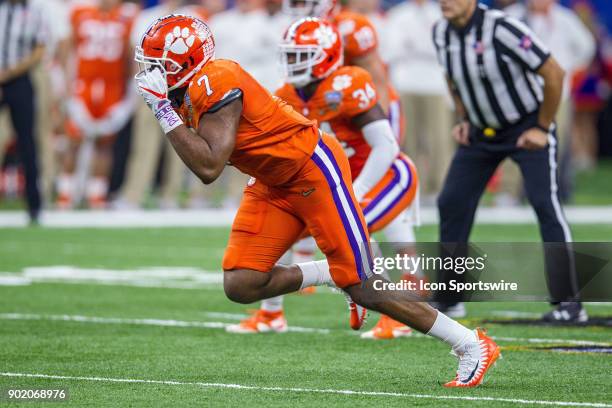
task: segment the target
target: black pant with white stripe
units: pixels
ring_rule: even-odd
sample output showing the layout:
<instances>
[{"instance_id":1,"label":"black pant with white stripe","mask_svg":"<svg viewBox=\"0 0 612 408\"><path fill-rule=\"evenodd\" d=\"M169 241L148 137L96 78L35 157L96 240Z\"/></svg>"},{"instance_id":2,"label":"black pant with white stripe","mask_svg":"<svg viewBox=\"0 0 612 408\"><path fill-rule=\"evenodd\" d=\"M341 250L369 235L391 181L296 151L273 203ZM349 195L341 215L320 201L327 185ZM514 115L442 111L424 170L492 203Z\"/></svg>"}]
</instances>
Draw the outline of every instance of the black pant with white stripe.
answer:
<instances>
[{"instance_id":1,"label":"black pant with white stripe","mask_svg":"<svg viewBox=\"0 0 612 408\"><path fill-rule=\"evenodd\" d=\"M41 205L41 200L38 182L37 149L34 135L35 129L35 93L29 75L24 75L0 86L0 108L8 107L11 119L17 138L18 153L24 170L27 201L29 215L34 221L38 216Z\"/></svg>"},{"instance_id":2,"label":"black pant with white stripe","mask_svg":"<svg viewBox=\"0 0 612 408\"><path fill-rule=\"evenodd\" d=\"M530 151L516 148L516 141L523 131L532 127L536 122L536 117L531 115L519 124L505 131L500 131L492 138L487 138L480 129L471 129L469 146L460 146L454 156L438 201L440 220L440 242L445 243L464 243L468 241L477 207L487 183L500 163L507 158L514 160L520 167L528 200L534 209L538 219L541 236L544 242L571 242L571 234L558 200L556 134L554 130L550 132L548 148L536 151ZM574 263L570 245L556 245L545 249L545 263L550 294L553 302L577 300L577 293ZM454 293L438 294L438 301L450 305L461 301L461 295ZM462 276L451 272L440 274L439 279L444 282L453 279L461 280Z\"/></svg>"}]
</instances>

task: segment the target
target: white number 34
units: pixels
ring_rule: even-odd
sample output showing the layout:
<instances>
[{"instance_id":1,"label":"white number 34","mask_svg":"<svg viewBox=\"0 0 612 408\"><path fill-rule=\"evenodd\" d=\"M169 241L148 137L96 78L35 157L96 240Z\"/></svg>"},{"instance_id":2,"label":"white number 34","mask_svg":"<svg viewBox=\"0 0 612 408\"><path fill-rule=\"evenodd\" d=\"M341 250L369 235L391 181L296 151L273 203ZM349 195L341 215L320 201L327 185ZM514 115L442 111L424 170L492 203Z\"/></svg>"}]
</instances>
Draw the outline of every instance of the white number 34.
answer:
<instances>
[{"instance_id":1,"label":"white number 34","mask_svg":"<svg viewBox=\"0 0 612 408\"><path fill-rule=\"evenodd\" d=\"M352 94L353 98L359 99L359 108L363 109L369 106L372 100L372 99L376 98L376 93L373 87L368 83L366 83L365 88L356 89Z\"/></svg>"},{"instance_id":2,"label":"white number 34","mask_svg":"<svg viewBox=\"0 0 612 408\"><path fill-rule=\"evenodd\" d=\"M200 86L202 86L202 82L204 82L206 90L206 95L209 96L213 93L213 91L210 86L209 79L207 75L203 75L198 79L197 84Z\"/></svg>"}]
</instances>

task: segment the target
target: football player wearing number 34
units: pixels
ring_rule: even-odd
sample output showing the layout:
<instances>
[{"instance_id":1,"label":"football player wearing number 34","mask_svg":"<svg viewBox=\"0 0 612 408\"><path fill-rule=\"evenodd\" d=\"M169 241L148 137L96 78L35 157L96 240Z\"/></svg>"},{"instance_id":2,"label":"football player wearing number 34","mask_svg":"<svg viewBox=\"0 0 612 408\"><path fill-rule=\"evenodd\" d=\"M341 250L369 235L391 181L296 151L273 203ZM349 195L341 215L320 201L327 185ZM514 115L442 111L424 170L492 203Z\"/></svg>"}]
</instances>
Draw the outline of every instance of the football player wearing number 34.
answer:
<instances>
[{"instance_id":1,"label":"football player wearing number 34","mask_svg":"<svg viewBox=\"0 0 612 408\"><path fill-rule=\"evenodd\" d=\"M392 128L379 103L377 92L370 75L366 70L355 66L342 66L344 52L341 36L334 24L316 18L301 18L289 27L279 47L282 68L287 82L275 94L309 119L317 120L321 129L335 136L342 144L349 161L355 195L362 208L368 229L370 234L382 230L387 240L392 243L398 254L415 255L413 226L411 218L412 207L419 204L415 201L418 184L417 170L411 160L404 154L399 152L399 146L393 135ZM245 334L286 331L287 327L282 308L283 297L263 300L260 310L238 324L227 326L226 331ZM391 339L411 335L411 329L403 324L383 315L374 328L362 334L362 338L375 339ZM305 256L307 241L296 244L293 252L301 255L302 260L314 260L314 250L310 259ZM403 280L417 280L421 277L409 274L421 271L405 271ZM351 328L360 329L360 322L352 312ZM351 305L352 311L357 309Z\"/></svg>"},{"instance_id":2,"label":"football player wearing number 34","mask_svg":"<svg viewBox=\"0 0 612 408\"><path fill-rule=\"evenodd\" d=\"M145 32L136 51L136 58L143 70L136 75L137 88L153 112L172 145L186 165L206 184L213 182L221 173L227 162L257 179L246 188L232 228L223 261L225 293L229 299L243 304L292 292L313 285L335 285L347 293L356 304L385 314L420 331L448 343L459 357L457 376L446 385L453 387L472 387L481 383L485 374L499 356L499 347L483 332L470 330L424 303L416 302L405 292L384 292L373 289L376 281L387 282L384 278L373 275L368 233L364 217L353 192L349 164L339 143L333 138L319 131L314 124L278 98L273 97L234 61L214 59L214 40L207 24L191 16L171 15L157 20ZM312 234L327 260L286 266L275 263L306 230Z\"/></svg>"}]
</instances>

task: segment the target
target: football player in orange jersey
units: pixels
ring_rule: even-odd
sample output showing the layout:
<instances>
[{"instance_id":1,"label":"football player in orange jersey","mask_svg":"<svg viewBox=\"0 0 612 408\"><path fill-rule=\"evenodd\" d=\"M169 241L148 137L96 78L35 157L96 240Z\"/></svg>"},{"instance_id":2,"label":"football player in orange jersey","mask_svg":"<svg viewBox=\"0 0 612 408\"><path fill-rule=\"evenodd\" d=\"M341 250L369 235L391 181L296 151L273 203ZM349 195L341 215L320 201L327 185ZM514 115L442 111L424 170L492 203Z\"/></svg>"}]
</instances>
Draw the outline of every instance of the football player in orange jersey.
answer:
<instances>
[{"instance_id":1,"label":"football player in orange jersey","mask_svg":"<svg viewBox=\"0 0 612 408\"><path fill-rule=\"evenodd\" d=\"M386 67L378 51L378 40L375 28L367 16L340 6L336 0L283 0L283 8L286 13L296 17L317 17L329 20L336 25L343 38L344 48L344 65L358 66L369 72L372 77L373 82L378 94L379 103L388 116L396 138L401 146L404 132L404 122L399 95L389 81Z\"/></svg>"},{"instance_id":2,"label":"football player in orange jersey","mask_svg":"<svg viewBox=\"0 0 612 408\"><path fill-rule=\"evenodd\" d=\"M79 202L81 194L85 192L90 207L97 208L104 207L112 155L112 136L126 125L132 113L135 93L129 91L128 85L131 72L130 49L128 45L128 38L133 20L138 10L134 4L122 4L122 0L97 0L93 5L76 6L71 15L72 33L75 65L72 95L67 103L67 133L71 142L63 159L63 171L58 180L58 208L70 208ZM92 179L87 180L91 166ZM81 191L86 184L87 191Z\"/></svg>"},{"instance_id":3,"label":"football player in orange jersey","mask_svg":"<svg viewBox=\"0 0 612 408\"><path fill-rule=\"evenodd\" d=\"M294 22L287 30L280 46L281 61L287 83L275 92L281 98L306 117L317 121L321 129L335 136L342 144L349 160L355 195L362 208L370 234L383 230L388 241L394 244L398 253L412 255L414 238L407 210L414 201L417 192L418 178L416 168L408 157L399 151L399 147L388 120L378 102L377 94L369 73L361 68L353 66L342 66L343 48L339 32L331 23L315 18L306 17ZM282 297L263 300L260 310L238 324L226 327L229 332L240 333L279 332L285 331L287 326L282 308ZM412 333L410 328L383 315L379 322L373 329L362 334L362 338L385 339L403 337ZM405 280L415 280L413 274L418 271L410 271ZM298 243L298 250L304 248L305 243Z\"/></svg>"},{"instance_id":4,"label":"football player in orange jersey","mask_svg":"<svg viewBox=\"0 0 612 408\"><path fill-rule=\"evenodd\" d=\"M387 71L378 51L378 40L376 30L367 16L353 11L339 5L337 0L283 0L283 8L289 15L302 17L307 16L324 18L336 25L343 39L344 49L344 64L352 66L359 66L370 73L378 98L378 102L387 114L396 139L401 146L403 142L404 130L404 119L399 95L389 81ZM308 259L314 257L314 245L308 245L308 240L302 240L294 250L294 259ZM388 328L398 324L390 321L383 316L372 332L363 335L367 337L374 333L389 333ZM415 238L412 224L406 227L407 237L397 242L413 242ZM415 251L414 246L408 253L412 255Z\"/></svg>"},{"instance_id":5,"label":"football player in orange jersey","mask_svg":"<svg viewBox=\"0 0 612 408\"><path fill-rule=\"evenodd\" d=\"M197 18L179 15L170 15L157 20L146 31L136 49L136 59L143 68L136 76L137 88L180 157L206 185L218 178L226 165L230 164L253 177L245 189L241 204L233 224L223 261L225 293L229 299L244 304L296 291L312 285L335 284L359 305L384 313L418 330L448 343L459 357L457 376L446 385L452 387L471 387L481 384L485 374L499 356L499 347L481 330L472 331L422 302L412 302L413 298L405 292L377 291L374 286L389 283L383 277L373 275L367 227L352 188L349 163L339 143L280 99L272 96L236 63L230 60L214 60L214 38L206 24ZM278 260L305 231L311 233L327 259L287 266L276 264Z\"/></svg>"}]
</instances>

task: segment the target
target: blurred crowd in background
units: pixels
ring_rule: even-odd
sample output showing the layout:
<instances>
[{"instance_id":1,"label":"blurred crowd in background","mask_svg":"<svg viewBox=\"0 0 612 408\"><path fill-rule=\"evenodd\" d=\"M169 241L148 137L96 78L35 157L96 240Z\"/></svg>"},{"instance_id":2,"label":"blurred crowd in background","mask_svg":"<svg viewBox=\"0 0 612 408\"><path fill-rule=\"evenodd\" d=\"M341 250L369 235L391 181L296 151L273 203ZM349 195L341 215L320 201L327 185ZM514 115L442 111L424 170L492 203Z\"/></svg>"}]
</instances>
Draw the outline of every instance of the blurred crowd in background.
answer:
<instances>
[{"instance_id":1,"label":"blurred crowd in background","mask_svg":"<svg viewBox=\"0 0 612 408\"><path fill-rule=\"evenodd\" d=\"M193 14L210 23L216 42L216 57L234 59L272 92L282 81L277 63L277 45L291 18L283 13L281 0L124 1L116 0L0 0L4 2L21 2L42 12L43 21L35 27L39 32L40 62L29 64L27 73L33 84L35 108L30 121L34 125L35 156L24 159L17 143L18 135L11 109L4 109L11 68L5 60L0 68L0 113L0 200L18 198L26 190L23 161L36 160L39 187L44 208L112 208L116 209L237 207L246 178L236 171L227 172L211 186L204 186L191 175L164 138L155 119L135 94L132 79L136 69L132 54L142 33L157 18L170 13ZM526 22L549 47L568 74L563 103L557 118L561 149L561 196L570 203L575 173L596 167L603 156L612 157L612 3L608 0L528 0L524 1L498 0L483 2L492 7L504 8L510 14ZM455 148L450 132L454 117L442 72L437 62L431 38L431 26L442 15L435 0L346 0L345 6L368 15L378 30L379 52L387 66L390 79L400 93L406 122L403 148L415 161L421 177L421 199L425 205L434 203ZM517 205L522 199L520 176L515 164L509 162L502 165L489 184L495 205Z\"/></svg>"}]
</instances>

